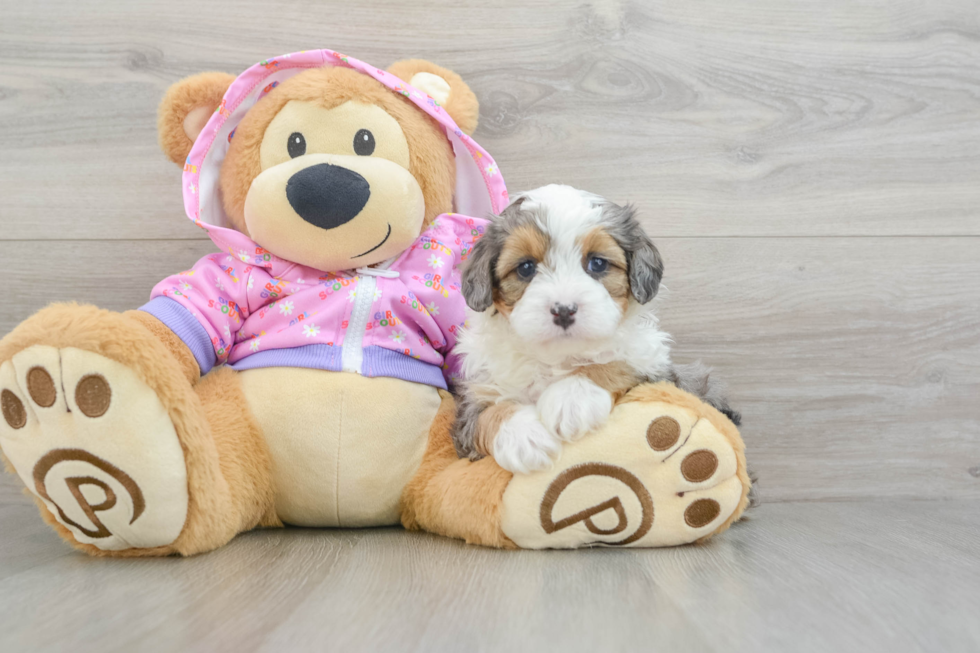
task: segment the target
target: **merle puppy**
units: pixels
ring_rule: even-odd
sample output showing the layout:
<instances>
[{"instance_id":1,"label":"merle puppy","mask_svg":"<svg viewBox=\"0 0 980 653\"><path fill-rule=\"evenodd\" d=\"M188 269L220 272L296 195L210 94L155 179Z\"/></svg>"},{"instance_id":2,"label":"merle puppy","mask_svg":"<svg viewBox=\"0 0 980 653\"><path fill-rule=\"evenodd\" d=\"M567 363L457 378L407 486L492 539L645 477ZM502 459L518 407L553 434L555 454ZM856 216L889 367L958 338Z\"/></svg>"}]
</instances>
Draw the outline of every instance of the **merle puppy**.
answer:
<instances>
[{"instance_id":1,"label":"merle puppy","mask_svg":"<svg viewBox=\"0 0 980 653\"><path fill-rule=\"evenodd\" d=\"M520 474L548 467L560 451L562 441L573 441L598 427L607 419L617 399L638 384L666 380L716 406L738 426L741 418L729 406L703 364L673 365L670 356L670 335L660 330L651 300L656 296L664 268L659 252L640 226L631 207L622 207L593 194L562 185L549 185L520 195L489 227L486 235L475 244L462 278L463 295L473 312L456 348L464 357L460 409L454 435L457 452L472 459L492 455L501 467Z\"/></svg>"}]
</instances>

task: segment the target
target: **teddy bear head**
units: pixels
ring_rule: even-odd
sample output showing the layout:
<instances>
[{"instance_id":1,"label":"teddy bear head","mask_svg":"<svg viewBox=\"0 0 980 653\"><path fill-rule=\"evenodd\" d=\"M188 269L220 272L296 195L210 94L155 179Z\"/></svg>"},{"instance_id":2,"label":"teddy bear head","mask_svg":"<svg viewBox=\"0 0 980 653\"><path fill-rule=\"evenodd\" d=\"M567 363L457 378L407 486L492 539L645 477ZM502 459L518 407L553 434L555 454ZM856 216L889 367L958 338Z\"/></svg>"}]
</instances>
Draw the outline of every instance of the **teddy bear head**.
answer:
<instances>
[{"instance_id":1,"label":"teddy bear head","mask_svg":"<svg viewBox=\"0 0 980 653\"><path fill-rule=\"evenodd\" d=\"M161 146L170 159L197 173L197 168L188 157L206 126L216 125L203 136L221 143L219 155L213 145L199 143L201 210L221 215L220 226L238 231L279 258L324 271L336 271L368 266L390 259L410 246L437 215L453 211L457 179L457 156L452 139L471 134L477 125L478 101L459 75L421 59L393 64L387 71L336 65L279 70L280 62L263 62L273 73L248 81L259 85L233 98L232 85L243 85L242 79L223 73L201 73L171 85L160 107L158 126ZM423 108L426 104L452 119L441 122Z\"/></svg>"}]
</instances>

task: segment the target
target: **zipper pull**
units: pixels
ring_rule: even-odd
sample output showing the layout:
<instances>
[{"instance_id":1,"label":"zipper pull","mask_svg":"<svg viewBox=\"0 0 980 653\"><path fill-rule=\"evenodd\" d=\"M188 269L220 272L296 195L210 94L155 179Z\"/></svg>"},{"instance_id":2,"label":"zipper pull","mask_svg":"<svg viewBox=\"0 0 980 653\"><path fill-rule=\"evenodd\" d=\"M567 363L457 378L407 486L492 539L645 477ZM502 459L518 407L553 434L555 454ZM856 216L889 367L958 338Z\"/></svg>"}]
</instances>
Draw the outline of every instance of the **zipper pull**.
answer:
<instances>
[{"instance_id":1,"label":"zipper pull","mask_svg":"<svg viewBox=\"0 0 980 653\"><path fill-rule=\"evenodd\" d=\"M396 271L387 269L364 267L366 268L358 268L355 270L359 275L378 277L393 279L400 277L400 273Z\"/></svg>"}]
</instances>

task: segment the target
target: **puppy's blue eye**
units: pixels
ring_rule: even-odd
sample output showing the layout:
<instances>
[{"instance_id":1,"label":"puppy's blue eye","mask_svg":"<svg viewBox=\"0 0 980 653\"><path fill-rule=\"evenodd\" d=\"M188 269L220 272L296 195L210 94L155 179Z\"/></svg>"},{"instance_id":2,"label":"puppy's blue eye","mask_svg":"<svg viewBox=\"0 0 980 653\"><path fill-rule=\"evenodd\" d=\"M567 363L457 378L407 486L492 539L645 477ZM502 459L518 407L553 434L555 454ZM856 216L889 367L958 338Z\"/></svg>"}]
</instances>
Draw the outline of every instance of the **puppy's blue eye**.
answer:
<instances>
[{"instance_id":1,"label":"puppy's blue eye","mask_svg":"<svg viewBox=\"0 0 980 653\"><path fill-rule=\"evenodd\" d=\"M600 257L590 257L588 264L588 271L595 274L600 274L604 272L608 269L608 261Z\"/></svg>"},{"instance_id":2,"label":"puppy's blue eye","mask_svg":"<svg viewBox=\"0 0 980 653\"><path fill-rule=\"evenodd\" d=\"M534 276L536 272L536 264L532 261L523 261L517 266L516 270L519 277L526 280Z\"/></svg>"}]
</instances>

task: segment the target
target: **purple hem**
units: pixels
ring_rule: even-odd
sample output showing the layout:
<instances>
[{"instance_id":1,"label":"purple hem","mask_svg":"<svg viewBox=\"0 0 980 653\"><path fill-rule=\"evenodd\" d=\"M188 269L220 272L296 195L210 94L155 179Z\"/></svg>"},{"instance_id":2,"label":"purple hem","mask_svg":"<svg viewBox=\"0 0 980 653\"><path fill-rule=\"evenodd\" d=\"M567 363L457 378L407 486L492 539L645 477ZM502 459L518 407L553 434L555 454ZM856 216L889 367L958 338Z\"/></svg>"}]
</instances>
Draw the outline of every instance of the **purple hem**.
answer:
<instances>
[{"instance_id":1,"label":"purple hem","mask_svg":"<svg viewBox=\"0 0 980 653\"><path fill-rule=\"evenodd\" d=\"M228 366L238 371L270 367L293 367L334 371L342 371L342 346L319 344L311 344L298 347L263 351L251 354ZM379 346L369 346L363 350L362 375L366 377L389 377L436 387L442 389L447 389L447 384L440 367Z\"/></svg>"},{"instance_id":2,"label":"purple hem","mask_svg":"<svg viewBox=\"0 0 980 653\"><path fill-rule=\"evenodd\" d=\"M201 376L207 374L212 368L217 360L210 336L204 328L191 312L178 302L166 297L160 296L153 299L139 309L152 315L173 331L188 347L194 356L199 366Z\"/></svg>"}]
</instances>

